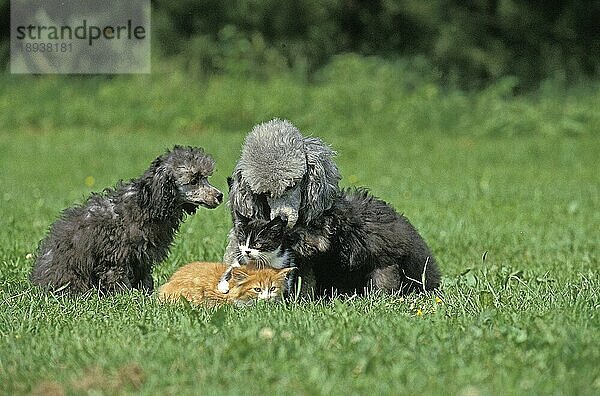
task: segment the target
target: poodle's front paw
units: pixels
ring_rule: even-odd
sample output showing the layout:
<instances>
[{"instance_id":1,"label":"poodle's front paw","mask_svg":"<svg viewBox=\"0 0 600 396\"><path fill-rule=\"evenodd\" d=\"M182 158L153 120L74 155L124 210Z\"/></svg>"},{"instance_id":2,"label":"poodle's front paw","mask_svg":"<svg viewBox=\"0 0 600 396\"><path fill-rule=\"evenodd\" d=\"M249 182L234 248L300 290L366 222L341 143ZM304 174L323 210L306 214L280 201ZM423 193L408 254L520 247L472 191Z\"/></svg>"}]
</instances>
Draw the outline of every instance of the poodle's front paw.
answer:
<instances>
[{"instance_id":1,"label":"poodle's front paw","mask_svg":"<svg viewBox=\"0 0 600 396\"><path fill-rule=\"evenodd\" d=\"M217 287L218 291L224 294L227 294L229 291L229 284L227 280L224 279L219 282Z\"/></svg>"}]
</instances>

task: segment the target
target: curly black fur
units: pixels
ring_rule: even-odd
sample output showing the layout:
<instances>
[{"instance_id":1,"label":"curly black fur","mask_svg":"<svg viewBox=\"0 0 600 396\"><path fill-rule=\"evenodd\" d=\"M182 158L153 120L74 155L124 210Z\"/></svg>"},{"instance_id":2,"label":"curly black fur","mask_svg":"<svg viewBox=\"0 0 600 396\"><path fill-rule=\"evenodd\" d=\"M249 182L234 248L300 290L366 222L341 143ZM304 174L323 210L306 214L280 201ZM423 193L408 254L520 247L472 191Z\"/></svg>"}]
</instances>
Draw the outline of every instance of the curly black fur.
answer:
<instances>
[{"instance_id":1,"label":"curly black fur","mask_svg":"<svg viewBox=\"0 0 600 396\"><path fill-rule=\"evenodd\" d=\"M64 210L59 218L50 228L48 235L40 242L35 263L30 276L31 282L48 290L79 294L92 289L98 289L104 295L123 289L139 289L151 294L153 290L152 267L165 259L175 234L185 213L193 214L198 206L214 208L222 202L223 194L208 183L207 177L213 172L215 161L200 148L175 146L172 150L154 160L149 168L142 176L127 183L120 182L117 186L91 195L83 204Z\"/></svg>"},{"instance_id":2,"label":"curly black fur","mask_svg":"<svg viewBox=\"0 0 600 396\"><path fill-rule=\"evenodd\" d=\"M385 202L372 196L365 189L352 189L339 192L332 207L324 212L322 216L306 224L298 223L288 233L289 245L294 253L295 265L299 267L301 276L308 280L314 277L316 295L326 295L332 293L348 294L361 293L373 289L404 294L416 291L432 290L440 286L440 273L433 255L420 235L405 217L399 214Z\"/></svg>"}]
</instances>

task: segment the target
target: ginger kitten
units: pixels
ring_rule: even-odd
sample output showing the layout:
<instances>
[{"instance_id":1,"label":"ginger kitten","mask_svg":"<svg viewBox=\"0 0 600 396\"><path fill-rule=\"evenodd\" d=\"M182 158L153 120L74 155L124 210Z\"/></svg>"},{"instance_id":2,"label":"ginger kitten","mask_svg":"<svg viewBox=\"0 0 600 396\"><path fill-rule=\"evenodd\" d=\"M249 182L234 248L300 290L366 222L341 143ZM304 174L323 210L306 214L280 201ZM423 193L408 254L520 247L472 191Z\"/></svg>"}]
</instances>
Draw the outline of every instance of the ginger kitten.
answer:
<instances>
[{"instance_id":1,"label":"ginger kitten","mask_svg":"<svg viewBox=\"0 0 600 396\"><path fill-rule=\"evenodd\" d=\"M164 301L171 302L177 302L182 296L192 304L214 306L230 303L241 305L248 305L260 300L270 300L277 301L282 300L291 287L292 277L295 267L281 269L265 268L260 269L245 267L231 267L223 263L193 262L182 267L175 272L168 282L159 288L159 298ZM226 278L229 284L229 290L226 294L219 291L216 286L222 278Z\"/></svg>"}]
</instances>

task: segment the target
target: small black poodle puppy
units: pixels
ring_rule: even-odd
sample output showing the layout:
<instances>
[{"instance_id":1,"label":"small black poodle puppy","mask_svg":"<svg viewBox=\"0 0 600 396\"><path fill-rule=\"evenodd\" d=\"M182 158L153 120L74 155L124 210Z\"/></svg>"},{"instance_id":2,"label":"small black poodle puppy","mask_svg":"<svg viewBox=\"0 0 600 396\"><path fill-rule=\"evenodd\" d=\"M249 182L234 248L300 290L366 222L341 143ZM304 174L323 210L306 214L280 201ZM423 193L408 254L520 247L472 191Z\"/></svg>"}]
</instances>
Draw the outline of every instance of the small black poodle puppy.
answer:
<instances>
[{"instance_id":1,"label":"small black poodle puppy","mask_svg":"<svg viewBox=\"0 0 600 396\"><path fill-rule=\"evenodd\" d=\"M296 227L289 233L288 242L296 255L295 265L309 275L311 270L315 278L316 295L360 294L372 289L403 294L433 290L440 286L441 277L436 260L424 240L404 215L396 212L389 204L369 194L367 190L359 188L343 189L334 197L332 207L324 212L321 217L308 224ZM328 248L321 252L314 248L306 241L319 240Z\"/></svg>"},{"instance_id":2,"label":"small black poodle puppy","mask_svg":"<svg viewBox=\"0 0 600 396\"><path fill-rule=\"evenodd\" d=\"M147 293L153 292L152 266L164 260L185 213L194 214L198 206L215 209L222 201L224 195L206 180L213 172L215 161L200 148L176 146L155 160L142 176L127 183L120 182L115 188L106 188L102 194L94 193L81 205L66 209L50 228L49 233L40 243L30 279L32 283L51 291L78 294L97 288L102 294L109 294L122 289L139 289Z\"/></svg>"}]
</instances>

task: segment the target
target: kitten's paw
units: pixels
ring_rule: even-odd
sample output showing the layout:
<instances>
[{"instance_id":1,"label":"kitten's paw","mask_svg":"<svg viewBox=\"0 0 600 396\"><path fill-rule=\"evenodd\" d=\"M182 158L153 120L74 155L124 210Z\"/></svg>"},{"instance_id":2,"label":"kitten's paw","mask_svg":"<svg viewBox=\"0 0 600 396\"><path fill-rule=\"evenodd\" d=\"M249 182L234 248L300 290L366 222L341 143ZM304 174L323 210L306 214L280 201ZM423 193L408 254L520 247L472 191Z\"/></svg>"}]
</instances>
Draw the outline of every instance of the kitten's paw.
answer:
<instances>
[{"instance_id":1,"label":"kitten's paw","mask_svg":"<svg viewBox=\"0 0 600 396\"><path fill-rule=\"evenodd\" d=\"M221 280L218 284L217 288L220 293L227 294L229 291L229 284L227 280Z\"/></svg>"}]
</instances>

